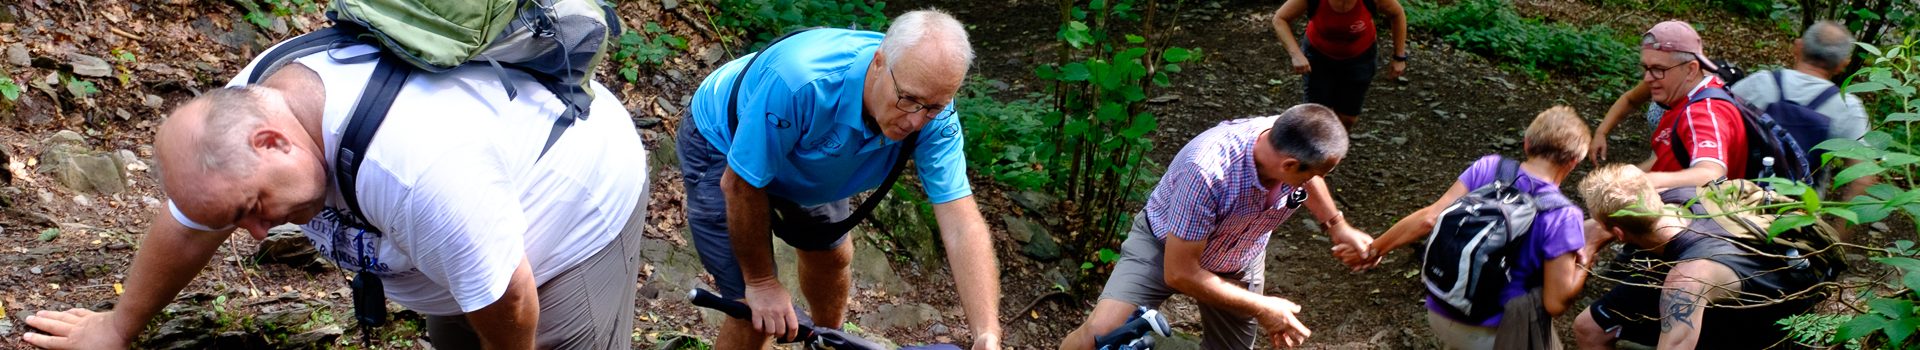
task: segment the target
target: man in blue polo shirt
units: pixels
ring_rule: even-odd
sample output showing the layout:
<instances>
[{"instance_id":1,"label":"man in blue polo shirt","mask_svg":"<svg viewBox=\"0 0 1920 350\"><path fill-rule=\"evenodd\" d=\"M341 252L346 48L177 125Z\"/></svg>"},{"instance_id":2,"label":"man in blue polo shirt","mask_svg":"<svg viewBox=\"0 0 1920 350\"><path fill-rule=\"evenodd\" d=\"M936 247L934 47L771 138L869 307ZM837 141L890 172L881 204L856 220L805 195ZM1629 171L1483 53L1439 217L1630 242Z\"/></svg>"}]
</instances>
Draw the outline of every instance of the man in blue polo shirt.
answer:
<instances>
[{"instance_id":1,"label":"man in blue polo shirt","mask_svg":"<svg viewBox=\"0 0 1920 350\"><path fill-rule=\"evenodd\" d=\"M786 338L798 330L790 294L776 277L770 235L797 249L800 290L809 302L811 314L818 325L842 325L849 295L852 249L843 230L795 230L794 221L832 222L849 219L852 195L881 186L902 152L910 152L925 192L933 206L975 349L997 349L1001 331L997 320L998 278L988 228L978 211L966 176L962 133L951 104L974 57L964 27L949 15L933 9L901 14L886 33L837 29L815 29L792 35L758 53L736 59L709 74L693 97L690 122L683 123L677 142L687 193L686 213L703 263L723 297L746 300L754 315L752 320L730 319L723 324L716 349L768 348L771 335ZM782 225L773 225L773 208L778 206Z\"/></svg>"}]
</instances>

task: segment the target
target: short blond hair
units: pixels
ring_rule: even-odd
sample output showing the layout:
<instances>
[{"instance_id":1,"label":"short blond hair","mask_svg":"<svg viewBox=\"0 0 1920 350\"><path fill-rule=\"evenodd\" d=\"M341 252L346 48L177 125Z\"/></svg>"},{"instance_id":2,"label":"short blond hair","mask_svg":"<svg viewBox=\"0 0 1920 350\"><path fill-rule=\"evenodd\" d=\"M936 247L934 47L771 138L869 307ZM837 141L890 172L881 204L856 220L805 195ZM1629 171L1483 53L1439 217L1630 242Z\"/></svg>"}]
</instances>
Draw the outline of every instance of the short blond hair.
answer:
<instances>
[{"instance_id":1,"label":"short blond hair","mask_svg":"<svg viewBox=\"0 0 1920 350\"><path fill-rule=\"evenodd\" d=\"M1639 168L1625 164L1609 164L1601 167L1588 174L1580 183L1579 190L1594 220L1605 227L1617 227L1629 234L1645 234L1653 232L1658 216L1646 215L1615 215L1624 210L1646 213L1658 210L1661 206L1660 197L1649 182L1644 179L1644 174Z\"/></svg>"},{"instance_id":2,"label":"short blond hair","mask_svg":"<svg viewBox=\"0 0 1920 350\"><path fill-rule=\"evenodd\" d=\"M1591 137L1591 133L1584 121L1570 106L1558 105L1546 110L1537 115L1525 131L1526 146L1524 151L1529 158L1547 158L1558 164L1576 164L1584 160Z\"/></svg>"}]
</instances>

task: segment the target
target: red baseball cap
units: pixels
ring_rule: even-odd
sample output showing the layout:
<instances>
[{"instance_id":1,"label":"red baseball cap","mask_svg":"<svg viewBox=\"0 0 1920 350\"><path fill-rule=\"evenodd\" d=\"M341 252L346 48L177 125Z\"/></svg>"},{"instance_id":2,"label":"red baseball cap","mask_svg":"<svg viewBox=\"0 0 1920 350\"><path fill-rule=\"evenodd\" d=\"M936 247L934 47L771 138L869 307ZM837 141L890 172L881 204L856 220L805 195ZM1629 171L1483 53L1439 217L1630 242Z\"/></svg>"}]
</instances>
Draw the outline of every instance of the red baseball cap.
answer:
<instances>
[{"instance_id":1,"label":"red baseball cap","mask_svg":"<svg viewBox=\"0 0 1920 350\"><path fill-rule=\"evenodd\" d=\"M1691 54L1706 68L1717 71L1718 67L1704 54L1702 41L1697 33L1690 24L1676 19L1659 23L1643 34L1642 48L1667 52L1683 52Z\"/></svg>"}]
</instances>

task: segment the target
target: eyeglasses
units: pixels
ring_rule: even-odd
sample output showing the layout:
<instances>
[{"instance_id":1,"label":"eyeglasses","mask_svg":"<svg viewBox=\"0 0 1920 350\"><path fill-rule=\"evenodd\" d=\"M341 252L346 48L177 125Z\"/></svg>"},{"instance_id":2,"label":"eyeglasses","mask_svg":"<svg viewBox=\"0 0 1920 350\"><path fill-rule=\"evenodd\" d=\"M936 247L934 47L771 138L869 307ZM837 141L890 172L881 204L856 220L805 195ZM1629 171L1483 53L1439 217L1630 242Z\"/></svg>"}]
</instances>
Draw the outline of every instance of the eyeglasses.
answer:
<instances>
[{"instance_id":1,"label":"eyeglasses","mask_svg":"<svg viewBox=\"0 0 1920 350\"><path fill-rule=\"evenodd\" d=\"M890 64L888 64L887 69L889 76L893 81L897 99L894 105L897 109L908 114L913 114L925 111L934 111L926 115L926 119L933 120L943 119L955 114L948 110L946 105L936 104L922 104L910 99L908 95L901 89L899 81Z\"/></svg>"},{"instance_id":2,"label":"eyeglasses","mask_svg":"<svg viewBox=\"0 0 1920 350\"><path fill-rule=\"evenodd\" d=\"M1655 80L1664 79L1669 70L1683 66L1695 60L1689 60L1665 67L1651 66L1642 66L1643 74L1650 77Z\"/></svg>"}]
</instances>

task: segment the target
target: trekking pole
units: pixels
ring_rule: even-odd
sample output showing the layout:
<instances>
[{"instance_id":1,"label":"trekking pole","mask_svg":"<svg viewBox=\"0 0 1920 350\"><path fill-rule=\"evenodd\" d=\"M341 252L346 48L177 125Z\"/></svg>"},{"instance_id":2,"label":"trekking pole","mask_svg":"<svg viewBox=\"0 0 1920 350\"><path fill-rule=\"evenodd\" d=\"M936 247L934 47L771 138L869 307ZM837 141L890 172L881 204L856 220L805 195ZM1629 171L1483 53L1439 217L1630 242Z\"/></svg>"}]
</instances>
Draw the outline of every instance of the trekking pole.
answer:
<instances>
[{"instance_id":1,"label":"trekking pole","mask_svg":"<svg viewBox=\"0 0 1920 350\"><path fill-rule=\"evenodd\" d=\"M1110 333L1095 338L1095 342L1099 350L1143 350L1152 349L1154 344L1153 335L1169 336L1171 331L1169 323L1162 314L1155 310L1142 306L1135 310L1129 321Z\"/></svg>"}]
</instances>

